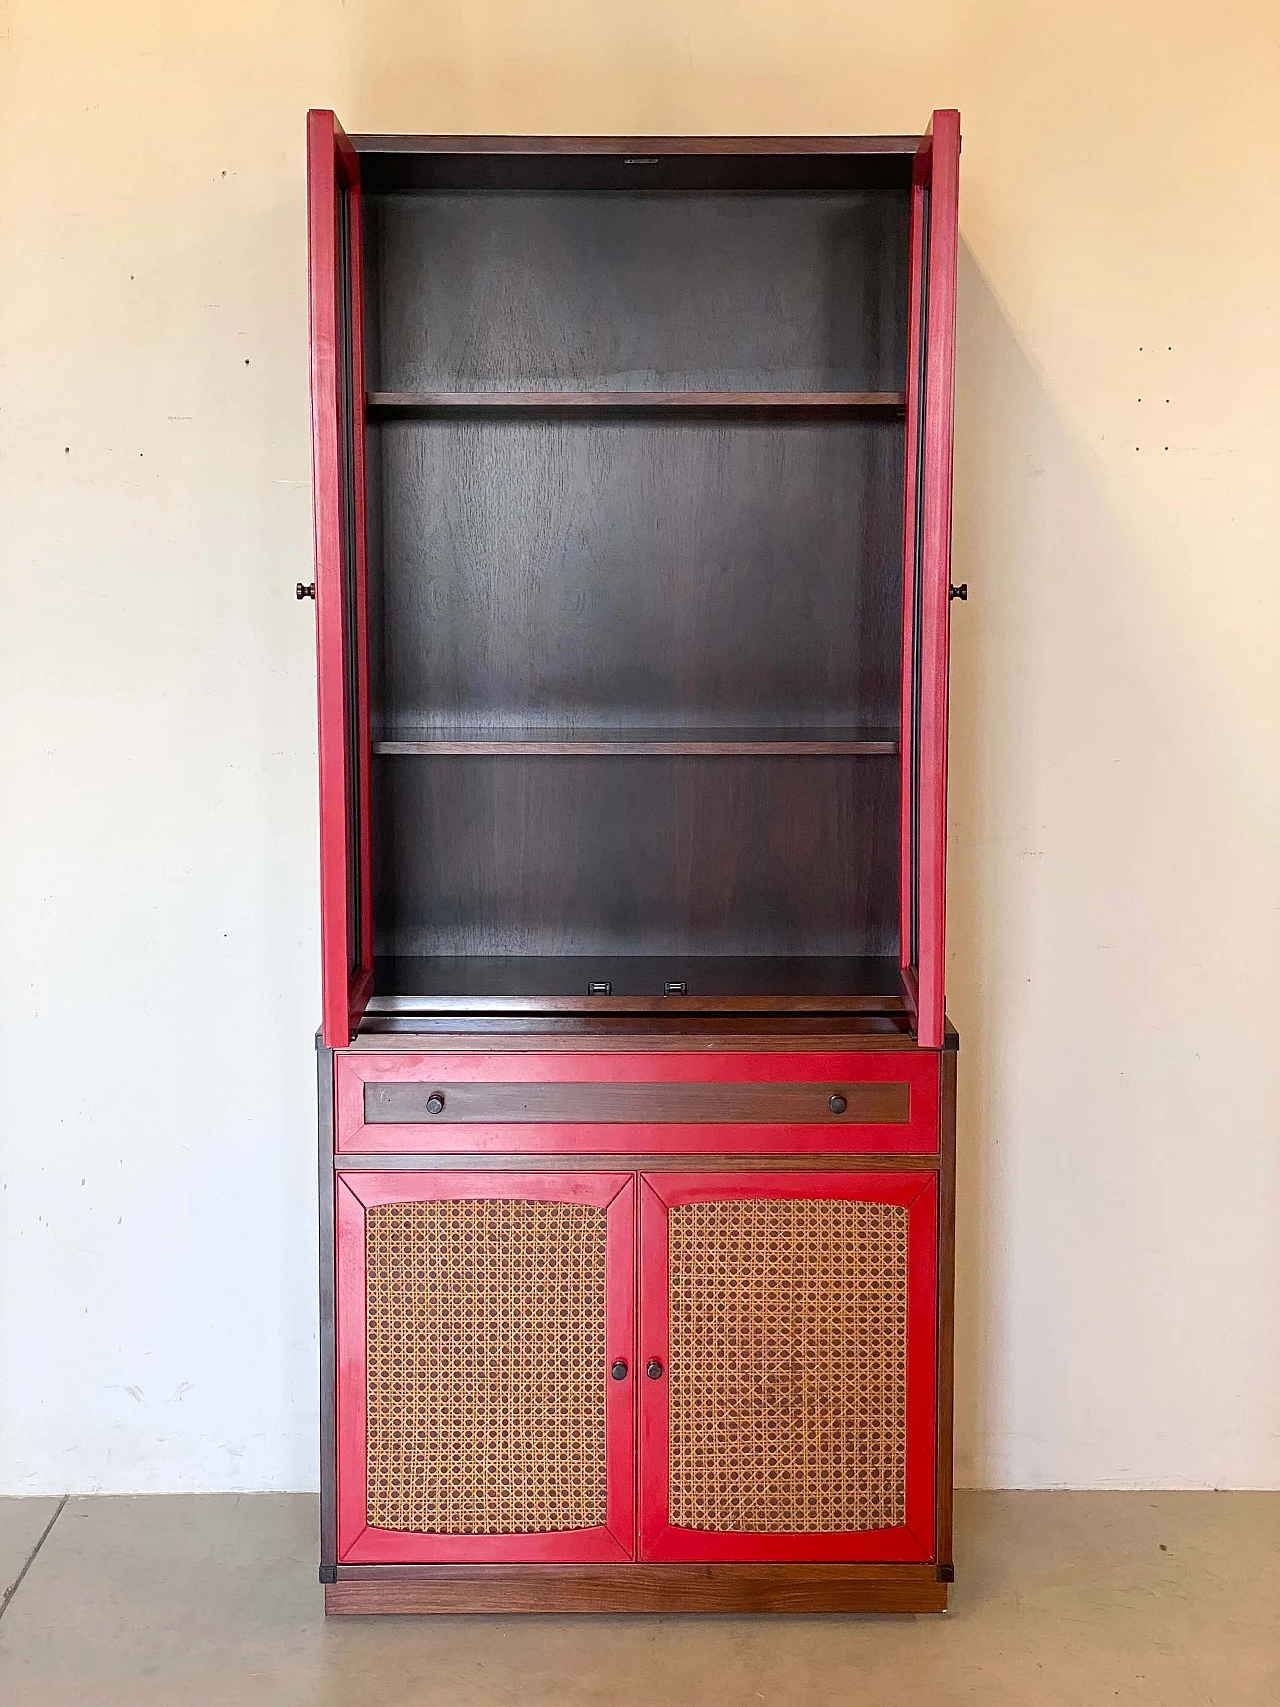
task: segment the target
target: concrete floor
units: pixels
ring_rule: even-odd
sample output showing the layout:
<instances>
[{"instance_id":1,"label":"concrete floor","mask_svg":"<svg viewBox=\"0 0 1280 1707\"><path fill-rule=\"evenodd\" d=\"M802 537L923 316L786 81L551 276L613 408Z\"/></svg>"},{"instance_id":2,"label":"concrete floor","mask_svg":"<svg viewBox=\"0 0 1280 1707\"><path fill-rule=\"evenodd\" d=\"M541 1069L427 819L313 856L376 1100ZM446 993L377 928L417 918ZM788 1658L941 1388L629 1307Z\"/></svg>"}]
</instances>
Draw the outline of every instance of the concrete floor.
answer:
<instances>
[{"instance_id":1,"label":"concrete floor","mask_svg":"<svg viewBox=\"0 0 1280 1707\"><path fill-rule=\"evenodd\" d=\"M316 1707L535 1707L632 1707L754 1707L754 1703L838 1703L840 1707L1058 1706L1121 1702L1127 1707L1258 1707L1280 1704L1280 1494L1016 1493L960 1494L953 1611L937 1618L473 1618L322 1620L315 1566L315 1501L307 1496L84 1498L0 1502L0 1599L26 1570L0 1617L0 1701L7 1707Z\"/></svg>"}]
</instances>

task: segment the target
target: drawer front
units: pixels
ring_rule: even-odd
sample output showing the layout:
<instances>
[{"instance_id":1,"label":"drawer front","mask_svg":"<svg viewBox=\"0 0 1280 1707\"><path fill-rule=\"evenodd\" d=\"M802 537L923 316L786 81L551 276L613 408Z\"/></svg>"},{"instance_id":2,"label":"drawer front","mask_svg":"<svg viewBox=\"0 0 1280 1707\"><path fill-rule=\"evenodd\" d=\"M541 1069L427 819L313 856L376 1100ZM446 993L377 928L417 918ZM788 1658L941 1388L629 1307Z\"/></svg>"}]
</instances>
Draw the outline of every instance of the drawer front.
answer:
<instances>
[{"instance_id":1,"label":"drawer front","mask_svg":"<svg viewBox=\"0 0 1280 1707\"><path fill-rule=\"evenodd\" d=\"M686 1152L935 1154L938 1148L939 1056L926 1052L720 1052L695 1054L655 1052L578 1055L523 1053L341 1054L336 1059L336 1140L339 1153L473 1153L654 1154Z\"/></svg>"}]
</instances>

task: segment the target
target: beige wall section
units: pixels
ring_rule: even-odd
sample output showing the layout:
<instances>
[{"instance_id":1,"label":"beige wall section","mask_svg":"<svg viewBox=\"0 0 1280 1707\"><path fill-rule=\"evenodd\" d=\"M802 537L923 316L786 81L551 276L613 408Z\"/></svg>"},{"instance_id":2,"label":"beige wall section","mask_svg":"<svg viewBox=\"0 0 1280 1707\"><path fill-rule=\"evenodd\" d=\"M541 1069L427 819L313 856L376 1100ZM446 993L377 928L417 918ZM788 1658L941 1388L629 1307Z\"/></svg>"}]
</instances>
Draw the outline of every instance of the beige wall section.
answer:
<instances>
[{"instance_id":1,"label":"beige wall section","mask_svg":"<svg viewBox=\"0 0 1280 1707\"><path fill-rule=\"evenodd\" d=\"M962 1481L1013 1484L1274 1484L1280 1477L1280 1171L1277 767L1280 760L1280 31L1270 2L872 5L865 0L578 1L232 0L207 8L107 0L12 0L0 9L3 600L0 879L0 1491L307 1487L315 1479L311 1033L318 1014L312 612L292 599L310 558L302 147L306 106L332 104L353 130L766 132L911 131L940 103L964 111L956 572L972 589L955 622L951 1006L962 1033L958 1445Z\"/></svg>"}]
</instances>

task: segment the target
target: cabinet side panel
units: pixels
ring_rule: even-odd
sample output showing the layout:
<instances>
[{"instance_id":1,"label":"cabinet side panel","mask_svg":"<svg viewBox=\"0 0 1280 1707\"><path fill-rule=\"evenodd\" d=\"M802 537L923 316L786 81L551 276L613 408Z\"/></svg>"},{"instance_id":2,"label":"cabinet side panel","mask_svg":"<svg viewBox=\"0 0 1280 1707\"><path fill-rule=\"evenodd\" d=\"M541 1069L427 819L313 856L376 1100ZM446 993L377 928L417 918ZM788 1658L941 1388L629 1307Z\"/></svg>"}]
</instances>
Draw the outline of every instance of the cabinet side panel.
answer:
<instances>
[{"instance_id":1,"label":"cabinet side panel","mask_svg":"<svg viewBox=\"0 0 1280 1707\"><path fill-rule=\"evenodd\" d=\"M317 1040L318 1205L319 1281L320 1443L320 1560L322 1581L331 1581L337 1557L336 1514L335 1342L334 1213L334 1059L332 1051Z\"/></svg>"},{"instance_id":2,"label":"cabinet side panel","mask_svg":"<svg viewBox=\"0 0 1280 1707\"><path fill-rule=\"evenodd\" d=\"M955 1150L957 1053L949 1048L941 1056L940 1116L941 1166L939 1171L937 1408L937 1558L940 1572L951 1572L953 1560L954 1323L955 1215Z\"/></svg>"}]
</instances>

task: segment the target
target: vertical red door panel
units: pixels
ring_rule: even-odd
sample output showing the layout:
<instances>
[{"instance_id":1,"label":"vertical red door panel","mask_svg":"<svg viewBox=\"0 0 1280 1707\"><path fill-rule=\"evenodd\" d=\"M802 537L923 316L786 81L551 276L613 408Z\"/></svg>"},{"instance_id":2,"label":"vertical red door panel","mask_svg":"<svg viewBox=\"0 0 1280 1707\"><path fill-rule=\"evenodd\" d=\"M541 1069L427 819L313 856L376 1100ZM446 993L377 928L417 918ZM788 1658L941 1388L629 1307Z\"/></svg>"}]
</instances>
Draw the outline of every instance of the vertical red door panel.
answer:
<instances>
[{"instance_id":1,"label":"vertical red door panel","mask_svg":"<svg viewBox=\"0 0 1280 1707\"><path fill-rule=\"evenodd\" d=\"M609 1561L635 1557L635 1178L628 1173L516 1174L449 1172L416 1173L351 1170L337 1175L335 1202L337 1473L337 1547L339 1563L390 1564ZM604 1522L593 1527L512 1533L455 1533L379 1527L370 1522L370 1356L366 1218L371 1207L393 1204L495 1201L589 1204L605 1211L604 1352L598 1377L604 1398ZM463 1283L468 1265L498 1260L494 1253L462 1242L436 1255L457 1265ZM416 1444L420 1472L440 1441L424 1437ZM412 1363L421 1351L406 1328L403 1357ZM481 1456L478 1468L500 1476L506 1468ZM517 1360L523 1348L513 1340L505 1349ZM458 1342L458 1360L466 1359L470 1345ZM409 1262L413 1246L404 1247L404 1261Z\"/></svg>"},{"instance_id":2,"label":"vertical red door panel","mask_svg":"<svg viewBox=\"0 0 1280 1707\"><path fill-rule=\"evenodd\" d=\"M369 711L367 665L367 577L365 531L363 315L360 176L356 153L330 110L309 112L307 139L311 386L315 536L315 589L317 634L323 1037L329 1048L346 1047L372 987L372 912L369 789Z\"/></svg>"},{"instance_id":3,"label":"vertical red door panel","mask_svg":"<svg viewBox=\"0 0 1280 1707\"><path fill-rule=\"evenodd\" d=\"M639 1326L636 1363L639 1419L638 1557L648 1560L731 1560L925 1562L935 1558L938 1204L936 1175L905 1171L874 1173L645 1174L640 1181ZM677 1206L763 1199L842 1199L861 1204L896 1205L906 1210L904 1446L902 1465L903 1521L881 1527L852 1529L697 1527L672 1522L673 1424L671 1418L672 1382L680 1377L672 1341L670 1215ZM760 1252L743 1254L742 1264L720 1261L713 1274L726 1285L704 1300L708 1320L725 1343L745 1345L759 1364L724 1416L716 1409L716 1394L705 1392L706 1415L684 1428L687 1481L711 1483L716 1473L706 1444L720 1426L769 1429L767 1414L795 1376L785 1362L795 1349L777 1336L746 1330L727 1294L742 1280L750 1287L759 1280ZM735 1464L723 1476L737 1480L750 1498L755 1478ZM832 1462L831 1477L848 1476L849 1464ZM825 1299L820 1309L835 1308L836 1300Z\"/></svg>"},{"instance_id":4,"label":"vertical red door panel","mask_svg":"<svg viewBox=\"0 0 1280 1707\"><path fill-rule=\"evenodd\" d=\"M901 830L901 959L904 990L922 1048L941 1048L944 1027L946 803L953 410L958 225L959 113L937 111L916 155L912 193L905 490Z\"/></svg>"}]
</instances>

